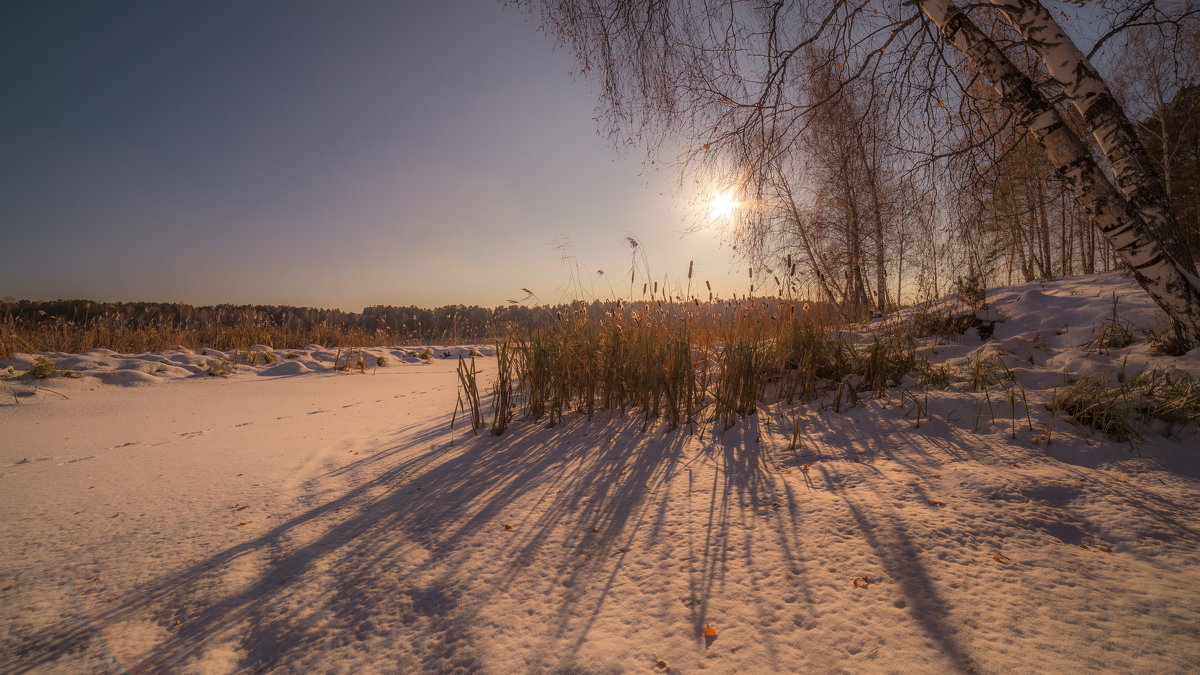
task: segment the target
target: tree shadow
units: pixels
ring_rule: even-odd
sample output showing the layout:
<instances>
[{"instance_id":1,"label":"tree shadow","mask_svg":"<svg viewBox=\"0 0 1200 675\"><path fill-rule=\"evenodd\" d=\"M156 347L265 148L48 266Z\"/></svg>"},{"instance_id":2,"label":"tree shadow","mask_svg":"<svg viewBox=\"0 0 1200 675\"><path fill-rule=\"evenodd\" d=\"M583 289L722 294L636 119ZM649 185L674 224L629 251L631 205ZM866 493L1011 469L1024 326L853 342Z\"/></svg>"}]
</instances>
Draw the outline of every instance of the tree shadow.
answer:
<instances>
[{"instance_id":1,"label":"tree shadow","mask_svg":"<svg viewBox=\"0 0 1200 675\"><path fill-rule=\"evenodd\" d=\"M555 573L573 590L560 602L558 636L577 631L576 651L604 605L635 535L662 530L668 491L663 487L679 468L685 433L643 433L640 420L597 418L588 423L568 422L550 430L533 423L516 424L501 438L482 436L449 445L443 427L399 429L394 440L356 461L309 482L313 492L301 498L302 510L257 536L161 577L107 604L94 613L98 626L150 618L167 636L142 655L130 670L153 673L177 669L224 640L238 644L239 670L258 671L277 666L296 647L328 635L332 625L352 639L368 640L378 631L371 617L380 612L399 612L406 623L423 626L422 649L413 649L399 669L436 670L450 664L472 670L481 667L470 642L471 608L487 602L476 593L468 600L454 578L455 564L481 530L505 522L507 538L490 554L501 563L490 593L502 593L552 539L568 553ZM36 670L67 654L95 648L93 631L71 617L17 644L14 671ZM337 478L352 486L331 499L314 496L321 483ZM231 569L249 560L252 571L232 589L223 581ZM567 615L588 617L568 629ZM319 589L305 586L316 574L323 580ZM517 503L528 517L513 511Z\"/></svg>"}]
</instances>

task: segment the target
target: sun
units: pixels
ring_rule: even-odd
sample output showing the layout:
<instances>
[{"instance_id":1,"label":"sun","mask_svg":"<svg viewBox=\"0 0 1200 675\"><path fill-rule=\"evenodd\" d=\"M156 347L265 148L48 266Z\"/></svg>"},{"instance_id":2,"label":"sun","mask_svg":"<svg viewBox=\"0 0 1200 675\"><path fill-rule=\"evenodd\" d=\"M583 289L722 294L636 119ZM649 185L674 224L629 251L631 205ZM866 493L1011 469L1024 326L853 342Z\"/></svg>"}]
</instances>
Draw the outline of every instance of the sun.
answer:
<instances>
[{"instance_id":1,"label":"sun","mask_svg":"<svg viewBox=\"0 0 1200 675\"><path fill-rule=\"evenodd\" d=\"M716 220L720 218L726 218L732 215L735 209L739 207L739 202L735 200L730 189L724 192L714 195L709 202L709 220Z\"/></svg>"}]
</instances>

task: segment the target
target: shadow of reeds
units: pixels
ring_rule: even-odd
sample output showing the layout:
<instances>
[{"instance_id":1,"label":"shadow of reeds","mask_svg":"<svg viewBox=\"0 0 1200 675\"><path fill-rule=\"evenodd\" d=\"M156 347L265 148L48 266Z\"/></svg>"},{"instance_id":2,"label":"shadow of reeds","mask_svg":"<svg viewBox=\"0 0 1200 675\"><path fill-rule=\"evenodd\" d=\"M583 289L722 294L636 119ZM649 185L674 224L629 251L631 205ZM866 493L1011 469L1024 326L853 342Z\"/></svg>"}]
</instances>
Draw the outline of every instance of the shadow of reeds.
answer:
<instances>
[{"instance_id":1,"label":"shadow of reeds","mask_svg":"<svg viewBox=\"0 0 1200 675\"><path fill-rule=\"evenodd\" d=\"M587 424L566 422L550 430L534 424L516 424L504 438L482 436L449 445L443 427L397 431L397 440L311 482L312 490L300 497L301 510L258 535L156 579L95 610L96 625L109 626L136 619L156 623L166 635L128 667L138 672L162 672L181 667L218 644L233 643L239 670L258 671L278 665L295 647L328 639L331 631L369 642L377 615L400 613L403 622L422 625L423 641L400 669L435 670L448 664L477 669L469 634L473 609L489 602L487 595L504 593L546 546L562 547L562 563L551 571L568 591L561 597L555 636L579 646L602 609L635 535L662 529L669 492L665 484L679 469L687 436L683 432L643 433L639 419L596 419ZM95 648L93 631L76 620L65 620L17 643L15 672L36 670L66 654ZM505 526L486 553L495 571L488 591L467 597L456 575L479 551L480 532ZM331 499L316 496L329 480L349 487ZM719 553L704 573L718 573Z\"/></svg>"}]
</instances>

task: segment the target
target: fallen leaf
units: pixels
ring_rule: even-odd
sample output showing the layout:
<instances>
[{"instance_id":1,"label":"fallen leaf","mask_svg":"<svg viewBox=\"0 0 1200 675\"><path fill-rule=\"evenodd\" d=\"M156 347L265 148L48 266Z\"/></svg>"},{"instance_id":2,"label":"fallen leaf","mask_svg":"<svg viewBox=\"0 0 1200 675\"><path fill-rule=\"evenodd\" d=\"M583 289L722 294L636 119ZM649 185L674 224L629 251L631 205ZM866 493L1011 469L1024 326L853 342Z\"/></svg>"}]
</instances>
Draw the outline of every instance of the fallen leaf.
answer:
<instances>
[{"instance_id":1,"label":"fallen leaf","mask_svg":"<svg viewBox=\"0 0 1200 675\"><path fill-rule=\"evenodd\" d=\"M931 477L937 479L942 477L941 474L932 474Z\"/></svg>"},{"instance_id":2,"label":"fallen leaf","mask_svg":"<svg viewBox=\"0 0 1200 675\"><path fill-rule=\"evenodd\" d=\"M1097 550L1109 553L1112 553L1113 551L1111 548L1105 545L1094 545L1093 548Z\"/></svg>"},{"instance_id":3,"label":"fallen leaf","mask_svg":"<svg viewBox=\"0 0 1200 675\"><path fill-rule=\"evenodd\" d=\"M249 506L247 505L237 505L239 506L235 506L235 510L238 511L243 510L249 508Z\"/></svg>"},{"instance_id":4,"label":"fallen leaf","mask_svg":"<svg viewBox=\"0 0 1200 675\"><path fill-rule=\"evenodd\" d=\"M853 586L858 587L864 588L868 587L871 583L868 576L863 576L861 577L856 577L852 579Z\"/></svg>"},{"instance_id":5,"label":"fallen leaf","mask_svg":"<svg viewBox=\"0 0 1200 675\"><path fill-rule=\"evenodd\" d=\"M713 638L717 637L718 633L715 628L712 627L710 623L706 623L704 630L704 636L708 638Z\"/></svg>"},{"instance_id":6,"label":"fallen leaf","mask_svg":"<svg viewBox=\"0 0 1200 675\"><path fill-rule=\"evenodd\" d=\"M114 514L113 514L112 518L115 518L121 515L121 514L122 513L118 512Z\"/></svg>"},{"instance_id":7,"label":"fallen leaf","mask_svg":"<svg viewBox=\"0 0 1200 675\"><path fill-rule=\"evenodd\" d=\"M993 560L998 563L1002 564L1007 565L1013 564L1014 561L1007 557L999 553L993 556Z\"/></svg>"},{"instance_id":8,"label":"fallen leaf","mask_svg":"<svg viewBox=\"0 0 1200 675\"><path fill-rule=\"evenodd\" d=\"M943 501L930 499L931 500L927 500L929 505L934 506L944 506L945 504Z\"/></svg>"},{"instance_id":9,"label":"fallen leaf","mask_svg":"<svg viewBox=\"0 0 1200 675\"><path fill-rule=\"evenodd\" d=\"M656 664L656 666L660 669L664 670L666 669L668 664L665 660L659 660Z\"/></svg>"},{"instance_id":10,"label":"fallen leaf","mask_svg":"<svg viewBox=\"0 0 1200 675\"><path fill-rule=\"evenodd\" d=\"M507 523L503 525L503 529L507 531L509 531L513 530L513 526L510 524L507 524Z\"/></svg>"},{"instance_id":11,"label":"fallen leaf","mask_svg":"<svg viewBox=\"0 0 1200 675\"><path fill-rule=\"evenodd\" d=\"M239 522L238 525L239 527L247 525L253 522L254 521L242 521L244 522Z\"/></svg>"}]
</instances>

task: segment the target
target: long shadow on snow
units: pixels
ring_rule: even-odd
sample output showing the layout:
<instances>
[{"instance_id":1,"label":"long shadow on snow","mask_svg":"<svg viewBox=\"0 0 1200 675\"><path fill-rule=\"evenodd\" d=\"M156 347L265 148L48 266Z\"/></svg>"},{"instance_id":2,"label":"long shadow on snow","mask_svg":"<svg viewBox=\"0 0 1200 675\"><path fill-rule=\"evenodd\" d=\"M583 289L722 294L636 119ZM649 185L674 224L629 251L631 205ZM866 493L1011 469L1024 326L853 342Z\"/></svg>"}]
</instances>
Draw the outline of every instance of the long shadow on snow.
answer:
<instances>
[{"instance_id":1,"label":"long shadow on snow","mask_svg":"<svg viewBox=\"0 0 1200 675\"><path fill-rule=\"evenodd\" d=\"M578 433L568 433L567 424L549 431L532 424L518 425L502 439L484 437L453 447L434 443L445 436L440 428L416 433L333 473L346 479L361 471L375 474L334 499L319 502L258 536L150 583L95 614L99 626L148 617L170 634L133 667L140 671L154 672L178 668L219 640L238 639L245 657L238 667L254 672L279 664L292 648L320 638L331 629L328 621L317 621L317 608L340 622L337 627L360 636L371 631L370 614L383 602L429 620L435 648L404 666L421 669L444 667L450 650L463 653L453 665L476 668L460 591L447 573L416 588L394 578L391 598L380 597L373 587L383 575L418 577L431 570L445 569L461 543L487 526L511 517L517 527L496 555L506 561L496 592L505 587L567 519L580 522L561 544L594 561L583 565L562 564L557 573L569 578L607 572L605 584L586 598L567 596L559 612L579 614L577 601L591 602L576 648L602 608L627 549L614 556L602 555L633 539L640 528L660 528L664 505L651 509L651 500L677 468L685 436L678 431L656 439L642 432L638 420L594 420ZM76 621L66 620L19 647L14 671L23 672L51 662L63 654L91 648L92 633ZM727 480L724 497L714 497L712 541L705 542L704 565L693 585L702 600L695 619L697 632L702 629L704 605L721 568L729 504L723 504L736 480ZM240 558L253 555L265 561L239 589L212 600L223 573ZM410 541L420 544L428 562L401 570L393 563ZM539 499L527 520L509 511L516 500L535 493ZM324 581L319 593L299 596L306 579L319 574ZM251 626L245 635L228 636L230 627ZM730 472L742 478L744 467L731 465ZM301 606L319 596L320 607ZM726 455L739 456L729 445ZM306 538L305 529L319 530Z\"/></svg>"}]
</instances>

